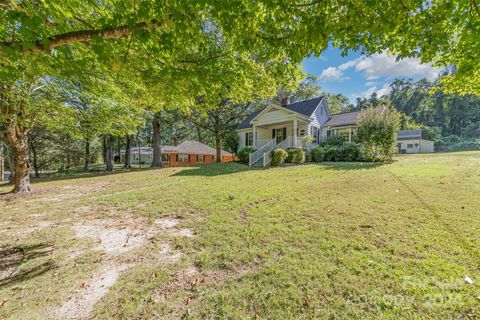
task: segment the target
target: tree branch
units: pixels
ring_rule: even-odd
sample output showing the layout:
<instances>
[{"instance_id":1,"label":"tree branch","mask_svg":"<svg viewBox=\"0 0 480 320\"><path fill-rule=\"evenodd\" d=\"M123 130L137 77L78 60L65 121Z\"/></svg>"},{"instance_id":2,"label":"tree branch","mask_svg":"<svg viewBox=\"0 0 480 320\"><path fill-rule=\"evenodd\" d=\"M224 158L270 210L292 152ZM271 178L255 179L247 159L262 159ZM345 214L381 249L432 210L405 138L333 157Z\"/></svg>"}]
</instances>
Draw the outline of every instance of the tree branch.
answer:
<instances>
[{"instance_id":1,"label":"tree branch","mask_svg":"<svg viewBox=\"0 0 480 320\"><path fill-rule=\"evenodd\" d=\"M471 4L476 11L480 18L480 10L478 6L478 5L475 0L471 0Z\"/></svg>"},{"instance_id":2,"label":"tree branch","mask_svg":"<svg viewBox=\"0 0 480 320\"><path fill-rule=\"evenodd\" d=\"M36 52L44 52L60 46L62 46L78 42L88 42L97 37L105 39L118 39L130 36L135 28L145 29L162 27L164 23L154 20L147 22L140 22L133 25L125 25L100 29L95 29L75 31L68 32L49 37L45 40L38 40L34 41L34 47L25 50ZM6 48L22 46L22 42L11 42L0 42L0 48Z\"/></svg>"},{"instance_id":3,"label":"tree branch","mask_svg":"<svg viewBox=\"0 0 480 320\"><path fill-rule=\"evenodd\" d=\"M319 3L323 1L324 0L316 0L318 1L313 1L308 3L292 4L288 4L288 6L293 7L305 7L314 5Z\"/></svg>"}]
</instances>

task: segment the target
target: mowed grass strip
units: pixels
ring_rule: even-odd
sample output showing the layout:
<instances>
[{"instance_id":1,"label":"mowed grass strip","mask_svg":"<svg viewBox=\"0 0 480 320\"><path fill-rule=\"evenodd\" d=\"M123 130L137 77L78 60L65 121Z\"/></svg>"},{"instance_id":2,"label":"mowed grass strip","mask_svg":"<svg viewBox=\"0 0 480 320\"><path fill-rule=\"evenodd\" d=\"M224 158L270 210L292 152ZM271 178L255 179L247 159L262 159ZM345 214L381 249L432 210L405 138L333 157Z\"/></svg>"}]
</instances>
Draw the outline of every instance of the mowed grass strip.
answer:
<instances>
[{"instance_id":1,"label":"mowed grass strip","mask_svg":"<svg viewBox=\"0 0 480 320\"><path fill-rule=\"evenodd\" d=\"M194 231L194 238L173 238L173 246L185 254L180 261L170 265L159 264L154 259L146 260L124 273L93 311L96 318L253 318L276 319L353 318L474 318L480 316L480 256L480 152L399 156L392 164L328 163L257 170L250 170L239 164L215 164L195 167L129 172L103 176L45 181L34 184L39 193L27 197L2 200L2 243L11 246L46 241L56 248L54 270L0 288L0 299L7 300L0 309L0 316L14 318L34 318L46 308L57 306L73 289L50 279L60 278L76 287L97 268L95 246L84 239L75 239L67 224L90 219L124 219L130 217L147 217L150 221L166 216L182 219L181 225ZM44 228L25 235L20 231L40 222L61 223L61 228ZM69 261L68 251L84 248L80 263ZM475 281L471 285L464 280L465 274ZM44 302L45 291L53 297ZM182 271L194 268L194 275Z\"/></svg>"}]
</instances>

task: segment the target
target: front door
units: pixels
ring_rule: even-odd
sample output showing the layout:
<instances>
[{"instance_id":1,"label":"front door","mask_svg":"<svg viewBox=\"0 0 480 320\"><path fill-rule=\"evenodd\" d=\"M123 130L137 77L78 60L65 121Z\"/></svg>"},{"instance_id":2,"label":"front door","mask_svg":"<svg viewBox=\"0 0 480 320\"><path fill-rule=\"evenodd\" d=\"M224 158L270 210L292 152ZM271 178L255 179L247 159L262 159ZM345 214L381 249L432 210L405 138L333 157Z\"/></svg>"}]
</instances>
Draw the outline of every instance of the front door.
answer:
<instances>
[{"instance_id":1,"label":"front door","mask_svg":"<svg viewBox=\"0 0 480 320\"><path fill-rule=\"evenodd\" d=\"M272 129L272 139L276 138L276 143L279 143L285 140L286 138L286 127L282 128L278 128Z\"/></svg>"}]
</instances>

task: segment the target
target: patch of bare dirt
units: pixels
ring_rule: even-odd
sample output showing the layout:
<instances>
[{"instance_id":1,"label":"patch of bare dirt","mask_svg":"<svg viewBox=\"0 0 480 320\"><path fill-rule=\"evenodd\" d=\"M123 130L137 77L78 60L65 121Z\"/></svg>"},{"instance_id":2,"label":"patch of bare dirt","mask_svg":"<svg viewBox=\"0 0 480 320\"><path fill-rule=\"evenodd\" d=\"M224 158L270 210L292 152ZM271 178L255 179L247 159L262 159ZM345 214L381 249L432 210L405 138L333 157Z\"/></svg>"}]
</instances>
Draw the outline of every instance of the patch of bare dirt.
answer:
<instances>
[{"instance_id":1,"label":"patch of bare dirt","mask_svg":"<svg viewBox=\"0 0 480 320\"><path fill-rule=\"evenodd\" d=\"M171 275L171 280L156 288L155 292L152 297L152 300L157 303L161 303L175 295L178 292L184 292L184 294L176 299L173 304L173 308L170 315L176 318L182 318L188 314L189 310L189 305L201 297L201 289L205 287L217 287L224 281L227 279L236 279L253 270L249 268L242 268L234 270L226 270L204 271L193 266L176 272Z\"/></svg>"},{"instance_id":2,"label":"patch of bare dirt","mask_svg":"<svg viewBox=\"0 0 480 320\"><path fill-rule=\"evenodd\" d=\"M113 286L120 274L128 268L128 265L122 264L119 265L112 263L103 266L101 270L94 274L88 282L81 285L81 287L71 299L55 311L55 316L59 319L81 319L88 318L88 316L91 312L96 302Z\"/></svg>"},{"instance_id":3,"label":"patch of bare dirt","mask_svg":"<svg viewBox=\"0 0 480 320\"><path fill-rule=\"evenodd\" d=\"M178 229L179 219L165 218L158 219L152 224L148 224L148 220L140 218L122 221L106 220L96 220L74 225L74 230L77 238L88 237L98 242L97 249L105 253L103 267L96 273L74 293L71 299L53 312L55 319L84 319L88 318L95 305L108 291L115 283L118 278L122 273L135 265L135 261L125 262L118 258L123 254L144 245L153 237L163 232L172 236L194 236L190 229ZM169 243L166 241L160 244L160 249L158 253L158 260L162 263L172 263L178 261L182 256L182 252L175 252ZM70 258L78 256L81 252L73 252Z\"/></svg>"}]
</instances>

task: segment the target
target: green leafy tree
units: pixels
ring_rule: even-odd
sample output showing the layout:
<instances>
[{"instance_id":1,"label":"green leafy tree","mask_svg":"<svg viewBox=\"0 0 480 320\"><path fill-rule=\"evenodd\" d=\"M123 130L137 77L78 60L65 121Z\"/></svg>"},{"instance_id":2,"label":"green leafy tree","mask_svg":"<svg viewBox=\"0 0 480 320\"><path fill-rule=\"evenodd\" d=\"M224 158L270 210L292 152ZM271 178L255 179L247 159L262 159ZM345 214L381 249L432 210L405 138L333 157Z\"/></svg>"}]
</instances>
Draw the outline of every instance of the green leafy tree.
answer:
<instances>
[{"instance_id":1,"label":"green leafy tree","mask_svg":"<svg viewBox=\"0 0 480 320\"><path fill-rule=\"evenodd\" d=\"M354 106L350 102L350 101L345 95L341 94L336 94L326 93L326 95L331 115L332 114L352 111L354 110Z\"/></svg>"},{"instance_id":2,"label":"green leafy tree","mask_svg":"<svg viewBox=\"0 0 480 320\"><path fill-rule=\"evenodd\" d=\"M13 179L15 185L13 191L23 193L31 191L30 184L29 170L31 165L28 146L28 135L38 119L38 115L45 111L51 113L57 111L57 106L51 102L50 92L51 84L46 78L31 77L26 77L13 83L3 83L0 87L0 95L1 107L0 120L3 120L5 128L2 134L5 135L13 153L15 173Z\"/></svg>"}]
</instances>

